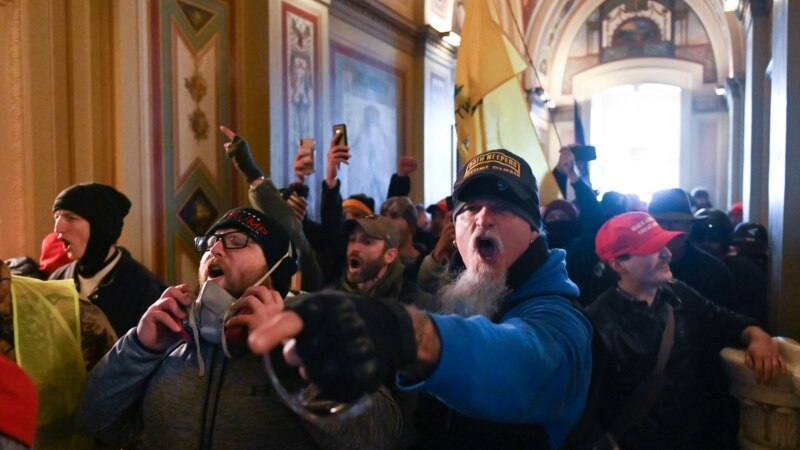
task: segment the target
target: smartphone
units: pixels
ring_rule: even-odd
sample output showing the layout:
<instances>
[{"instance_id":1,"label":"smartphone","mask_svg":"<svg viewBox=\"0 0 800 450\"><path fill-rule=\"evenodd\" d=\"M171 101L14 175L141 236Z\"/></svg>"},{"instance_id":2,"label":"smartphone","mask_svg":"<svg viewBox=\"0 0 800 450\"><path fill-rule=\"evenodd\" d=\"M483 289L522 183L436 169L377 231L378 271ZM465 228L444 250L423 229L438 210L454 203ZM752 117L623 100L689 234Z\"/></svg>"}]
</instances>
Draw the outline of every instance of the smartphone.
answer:
<instances>
[{"instance_id":1,"label":"smartphone","mask_svg":"<svg viewBox=\"0 0 800 450\"><path fill-rule=\"evenodd\" d=\"M337 124L333 126L333 132L335 139L335 145L343 145L347 146L348 144L346 125L344 124Z\"/></svg>"},{"instance_id":2,"label":"smartphone","mask_svg":"<svg viewBox=\"0 0 800 450\"><path fill-rule=\"evenodd\" d=\"M298 155L303 153L311 155L310 162L306 163L303 168L306 175L314 173L315 169L314 165L315 157L315 138L301 138L299 141Z\"/></svg>"},{"instance_id":3,"label":"smartphone","mask_svg":"<svg viewBox=\"0 0 800 450\"><path fill-rule=\"evenodd\" d=\"M577 161L589 161L596 160L596 147L589 145L577 145L572 147L570 147Z\"/></svg>"}]
</instances>

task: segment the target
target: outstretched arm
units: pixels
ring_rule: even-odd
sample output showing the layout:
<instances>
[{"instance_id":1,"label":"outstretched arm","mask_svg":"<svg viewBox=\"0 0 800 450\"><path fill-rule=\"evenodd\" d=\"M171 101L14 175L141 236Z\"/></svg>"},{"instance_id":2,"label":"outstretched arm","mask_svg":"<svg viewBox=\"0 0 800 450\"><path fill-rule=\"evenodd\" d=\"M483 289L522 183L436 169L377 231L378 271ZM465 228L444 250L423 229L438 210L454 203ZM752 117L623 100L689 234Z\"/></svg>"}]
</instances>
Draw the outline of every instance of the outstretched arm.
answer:
<instances>
[{"instance_id":1,"label":"outstretched arm","mask_svg":"<svg viewBox=\"0 0 800 450\"><path fill-rule=\"evenodd\" d=\"M284 340L298 337L297 354L286 354L289 363L304 365L311 379L352 396L393 364L399 374L402 387L430 392L455 409L466 414L491 420L532 423L580 413L589 384L591 327L583 315L562 298L544 299L526 303L508 313L516 317L495 325L483 316L466 318L425 314L412 308L392 309L389 303L372 300L361 302L357 297L323 293L307 297L304 309L284 312L251 334L249 344L254 353L266 352ZM308 347L309 341L345 347L337 350ZM352 359L328 357L333 354L355 355ZM413 343L403 344L403 336L413 336ZM374 359L374 374L366 369ZM342 312L357 311L355 318ZM371 352L387 359L370 358ZM359 326L367 330L363 333L354 332ZM372 347L361 347L371 342Z\"/></svg>"}]
</instances>

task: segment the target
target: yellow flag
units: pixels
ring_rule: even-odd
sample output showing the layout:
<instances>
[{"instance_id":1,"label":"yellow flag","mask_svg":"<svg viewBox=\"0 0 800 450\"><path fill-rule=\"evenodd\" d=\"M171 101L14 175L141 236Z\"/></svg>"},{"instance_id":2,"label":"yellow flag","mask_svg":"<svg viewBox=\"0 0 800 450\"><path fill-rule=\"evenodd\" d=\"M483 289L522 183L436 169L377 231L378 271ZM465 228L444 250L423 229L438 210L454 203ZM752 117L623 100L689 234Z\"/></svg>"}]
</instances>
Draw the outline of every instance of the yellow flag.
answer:
<instances>
[{"instance_id":1,"label":"yellow flag","mask_svg":"<svg viewBox=\"0 0 800 450\"><path fill-rule=\"evenodd\" d=\"M464 162L478 154L495 149L504 148L524 158L530 165L536 178L540 184L540 202L543 206L561 195L545 159L542 147L533 125L518 74L526 69L527 64L500 28L496 9L493 0L473 0L467 3L461 43L456 64L455 117L458 140L459 159Z\"/></svg>"}]
</instances>

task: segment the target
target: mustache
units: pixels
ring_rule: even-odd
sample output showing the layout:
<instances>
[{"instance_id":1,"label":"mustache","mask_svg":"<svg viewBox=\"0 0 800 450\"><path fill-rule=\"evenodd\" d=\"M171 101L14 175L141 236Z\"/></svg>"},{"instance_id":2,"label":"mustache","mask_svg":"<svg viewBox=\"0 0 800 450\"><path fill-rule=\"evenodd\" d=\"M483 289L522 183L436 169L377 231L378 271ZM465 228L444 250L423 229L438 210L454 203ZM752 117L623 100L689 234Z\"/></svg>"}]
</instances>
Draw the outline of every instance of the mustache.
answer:
<instances>
[{"instance_id":1,"label":"mustache","mask_svg":"<svg viewBox=\"0 0 800 450\"><path fill-rule=\"evenodd\" d=\"M501 252L503 251L503 245L502 241L500 237L495 231L491 230L482 230L478 229L473 232L471 236L470 242L474 245L481 240L486 240L490 241L497 250Z\"/></svg>"},{"instance_id":2,"label":"mustache","mask_svg":"<svg viewBox=\"0 0 800 450\"><path fill-rule=\"evenodd\" d=\"M504 249L503 242L499 234L493 230L475 230L470 237L470 246L476 249L479 247L482 241L489 241L491 245L498 253L502 254Z\"/></svg>"}]
</instances>

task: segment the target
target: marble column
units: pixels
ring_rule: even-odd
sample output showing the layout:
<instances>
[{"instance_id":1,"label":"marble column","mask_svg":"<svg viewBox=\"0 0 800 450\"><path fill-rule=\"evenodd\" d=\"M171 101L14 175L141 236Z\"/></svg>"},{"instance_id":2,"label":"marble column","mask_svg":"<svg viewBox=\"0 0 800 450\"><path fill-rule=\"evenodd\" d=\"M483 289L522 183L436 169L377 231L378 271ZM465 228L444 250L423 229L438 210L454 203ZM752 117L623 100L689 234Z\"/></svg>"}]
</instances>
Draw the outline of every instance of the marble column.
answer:
<instances>
[{"instance_id":1,"label":"marble column","mask_svg":"<svg viewBox=\"0 0 800 450\"><path fill-rule=\"evenodd\" d=\"M743 349L726 348L721 353L724 369L730 380L730 393L740 401L740 445L742 450L793 449L800 448L800 345L791 339L776 338L781 353L789 368L788 372L782 376L774 386L767 386L756 383L753 371L744 364L745 357Z\"/></svg>"},{"instance_id":2,"label":"marble column","mask_svg":"<svg viewBox=\"0 0 800 450\"><path fill-rule=\"evenodd\" d=\"M770 61L770 56L769 9L767 0L750 0L745 6L742 17L745 32L746 48L744 103L744 138L742 166L743 171L742 182L744 221L766 223L767 211L766 171L768 159L768 119L764 119L768 113L769 97L765 87L767 83L765 72Z\"/></svg>"},{"instance_id":3,"label":"marble column","mask_svg":"<svg viewBox=\"0 0 800 450\"><path fill-rule=\"evenodd\" d=\"M776 334L800 339L800 260L800 230L797 219L800 209L800 83L800 52L797 48L800 38L800 3L796 0L774 0L772 4L772 43L770 119L769 182L769 231L771 260L771 323L775 325Z\"/></svg>"}]
</instances>

